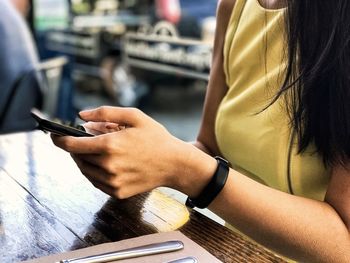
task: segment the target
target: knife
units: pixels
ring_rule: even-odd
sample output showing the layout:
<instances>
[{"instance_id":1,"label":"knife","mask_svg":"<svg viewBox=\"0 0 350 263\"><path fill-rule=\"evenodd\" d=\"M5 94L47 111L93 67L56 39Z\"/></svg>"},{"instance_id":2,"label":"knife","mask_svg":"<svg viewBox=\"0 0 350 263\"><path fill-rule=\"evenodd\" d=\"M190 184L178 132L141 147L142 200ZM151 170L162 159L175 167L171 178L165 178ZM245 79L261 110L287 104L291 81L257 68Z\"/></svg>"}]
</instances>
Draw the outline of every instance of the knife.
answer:
<instances>
[{"instance_id":1,"label":"knife","mask_svg":"<svg viewBox=\"0 0 350 263\"><path fill-rule=\"evenodd\" d=\"M166 253L180 250L184 248L183 242L179 241L166 241L168 242L155 243L143 246L136 247L117 251L90 256L77 258L69 259L62 260L56 263L98 263L107 262L125 259L158 254L162 253Z\"/></svg>"}]
</instances>

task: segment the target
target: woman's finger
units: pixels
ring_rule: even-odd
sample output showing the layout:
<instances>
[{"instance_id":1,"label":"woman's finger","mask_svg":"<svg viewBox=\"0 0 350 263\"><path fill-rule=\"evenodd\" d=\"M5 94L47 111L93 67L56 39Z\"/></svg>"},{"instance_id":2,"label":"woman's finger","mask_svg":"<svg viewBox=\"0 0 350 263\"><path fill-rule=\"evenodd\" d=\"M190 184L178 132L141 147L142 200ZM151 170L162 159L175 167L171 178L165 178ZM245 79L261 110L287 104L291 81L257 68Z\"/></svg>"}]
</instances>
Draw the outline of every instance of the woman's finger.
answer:
<instances>
[{"instance_id":1,"label":"woman's finger","mask_svg":"<svg viewBox=\"0 0 350 263\"><path fill-rule=\"evenodd\" d=\"M88 177L88 180L92 183L94 187L100 190L110 196L116 197L118 198L115 193L116 193L116 190L113 188L105 185L97 181L90 180Z\"/></svg>"},{"instance_id":2,"label":"woman's finger","mask_svg":"<svg viewBox=\"0 0 350 263\"><path fill-rule=\"evenodd\" d=\"M115 176L107 172L102 168L86 161L80 158L76 155L72 154L71 156L76 163L82 173L90 180L90 179L94 181L101 182L99 183L106 185L104 186L109 186L113 184L113 179Z\"/></svg>"},{"instance_id":3,"label":"woman's finger","mask_svg":"<svg viewBox=\"0 0 350 263\"><path fill-rule=\"evenodd\" d=\"M118 124L109 122L88 122L84 124L83 125L83 126L87 132L88 132L95 135L98 135L119 131L124 127Z\"/></svg>"},{"instance_id":4,"label":"woman's finger","mask_svg":"<svg viewBox=\"0 0 350 263\"><path fill-rule=\"evenodd\" d=\"M68 152L76 154L97 154L104 153L110 144L110 139L105 135L101 135L93 137L79 137L65 136L61 136L51 135L52 140L57 147L59 147ZM116 136L114 136L114 140L117 140Z\"/></svg>"},{"instance_id":5,"label":"woman's finger","mask_svg":"<svg viewBox=\"0 0 350 263\"><path fill-rule=\"evenodd\" d=\"M109 195L115 197L119 199L123 199L129 197L134 194L130 190L131 186L126 189L126 187L123 188L115 183L115 175L110 174L99 167L84 161L76 155L72 155L73 160L77 163L78 167L88 180L97 188Z\"/></svg>"},{"instance_id":6,"label":"woman's finger","mask_svg":"<svg viewBox=\"0 0 350 263\"><path fill-rule=\"evenodd\" d=\"M90 110L82 111L78 114L82 119L86 121L101 122L109 122L116 123L127 126L135 127L139 125L142 118L142 112L135 108L125 108L119 107L103 106L98 108Z\"/></svg>"},{"instance_id":7,"label":"woman's finger","mask_svg":"<svg viewBox=\"0 0 350 263\"><path fill-rule=\"evenodd\" d=\"M106 162L106 157L105 155L95 154L75 154L75 158L78 158L83 161L99 167L103 167L101 168L105 170L105 171L109 171L111 169L104 169L106 168L105 165L107 161Z\"/></svg>"}]
</instances>

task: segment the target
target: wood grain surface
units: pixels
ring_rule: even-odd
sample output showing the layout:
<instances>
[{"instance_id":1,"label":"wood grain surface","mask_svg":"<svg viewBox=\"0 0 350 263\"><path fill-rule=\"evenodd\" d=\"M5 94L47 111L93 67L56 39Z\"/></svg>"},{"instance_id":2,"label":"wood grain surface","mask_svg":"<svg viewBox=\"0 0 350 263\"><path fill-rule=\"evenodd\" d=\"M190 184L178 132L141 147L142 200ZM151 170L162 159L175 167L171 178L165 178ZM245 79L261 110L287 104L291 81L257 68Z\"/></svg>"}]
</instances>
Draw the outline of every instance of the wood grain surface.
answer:
<instances>
[{"instance_id":1,"label":"wood grain surface","mask_svg":"<svg viewBox=\"0 0 350 263\"><path fill-rule=\"evenodd\" d=\"M284 262L281 258L277 257L262 247L251 242L194 210L189 210L182 204L166 195L157 189L151 192L133 197L126 200L118 200L111 198L92 186L78 170L68 154L53 146L48 135L37 132L0 136L0 263L16 262L112 241L117 241L148 234L178 230L200 245L223 262Z\"/></svg>"}]
</instances>

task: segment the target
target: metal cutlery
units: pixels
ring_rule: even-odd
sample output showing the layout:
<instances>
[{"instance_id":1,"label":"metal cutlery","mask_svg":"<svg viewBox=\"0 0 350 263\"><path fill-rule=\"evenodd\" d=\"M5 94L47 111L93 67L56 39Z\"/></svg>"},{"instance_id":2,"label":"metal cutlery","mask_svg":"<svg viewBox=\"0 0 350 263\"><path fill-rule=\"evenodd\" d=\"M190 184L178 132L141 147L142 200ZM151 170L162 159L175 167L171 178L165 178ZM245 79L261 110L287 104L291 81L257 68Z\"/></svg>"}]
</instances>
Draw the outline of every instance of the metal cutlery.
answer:
<instances>
[{"instance_id":1,"label":"metal cutlery","mask_svg":"<svg viewBox=\"0 0 350 263\"><path fill-rule=\"evenodd\" d=\"M168 242L155 243L143 246L136 247L117 251L90 256L77 258L69 259L62 260L55 263L98 263L107 262L125 259L158 254L171 252L181 250L184 246L183 242L179 241L166 241Z\"/></svg>"},{"instance_id":2,"label":"metal cutlery","mask_svg":"<svg viewBox=\"0 0 350 263\"><path fill-rule=\"evenodd\" d=\"M196 258L192 257L184 257L186 258L182 258L166 262L167 263L198 263L198 260Z\"/></svg>"}]
</instances>

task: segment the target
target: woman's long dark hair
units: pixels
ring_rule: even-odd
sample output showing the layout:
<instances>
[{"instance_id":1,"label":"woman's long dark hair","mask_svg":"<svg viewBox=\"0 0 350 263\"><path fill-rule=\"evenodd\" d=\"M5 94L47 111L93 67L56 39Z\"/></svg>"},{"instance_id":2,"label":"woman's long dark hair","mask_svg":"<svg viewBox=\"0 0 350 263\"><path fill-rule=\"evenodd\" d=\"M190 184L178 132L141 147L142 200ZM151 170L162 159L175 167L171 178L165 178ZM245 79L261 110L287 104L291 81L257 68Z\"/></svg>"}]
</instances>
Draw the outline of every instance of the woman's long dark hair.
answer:
<instances>
[{"instance_id":1,"label":"woman's long dark hair","mask_svg":"<svg viewBox=\"0 0 350 263\"><path fill-rule=\"evenodd\" d=\"M317 151L321 154L326 165L343 164L350 158L350 0L287 0L286 19L287 26L288 62L285 81L274 101L286 93L287 107L291 120L292 125L297 134L300 152L304 151L310 143L315 143Z\"/></svg>"}]
</instances>

